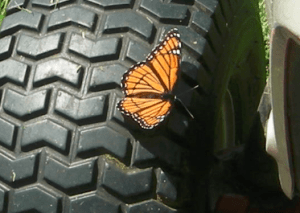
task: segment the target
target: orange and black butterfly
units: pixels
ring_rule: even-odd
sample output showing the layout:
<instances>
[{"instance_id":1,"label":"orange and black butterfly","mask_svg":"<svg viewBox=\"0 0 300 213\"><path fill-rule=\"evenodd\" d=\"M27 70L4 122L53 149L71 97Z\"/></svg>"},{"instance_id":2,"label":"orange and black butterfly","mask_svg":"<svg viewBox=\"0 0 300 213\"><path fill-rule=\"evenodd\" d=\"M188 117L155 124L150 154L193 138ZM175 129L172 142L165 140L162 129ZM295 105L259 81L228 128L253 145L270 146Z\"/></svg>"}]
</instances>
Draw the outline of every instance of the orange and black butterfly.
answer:
<instances>
[{"instance_id":1,"label":"orange and black butterfly","mask_svg":"<svg viewBox=\"0 0 300 213\"><path fill-rule=\"evenodd\" d=\"M146 61L140 62L130 68L123 76L121 83L121 87L125 97L118 103L117 108L124 114L130 116L139 123L142 128L151 129L159 124L169 113L174 101L175 97L171 92L177 80L180 63L181 47L180 35L177 29L175 28L167 33L163 41L156 47L152 51L147 57Z\"/></svg>"}]
</instances>

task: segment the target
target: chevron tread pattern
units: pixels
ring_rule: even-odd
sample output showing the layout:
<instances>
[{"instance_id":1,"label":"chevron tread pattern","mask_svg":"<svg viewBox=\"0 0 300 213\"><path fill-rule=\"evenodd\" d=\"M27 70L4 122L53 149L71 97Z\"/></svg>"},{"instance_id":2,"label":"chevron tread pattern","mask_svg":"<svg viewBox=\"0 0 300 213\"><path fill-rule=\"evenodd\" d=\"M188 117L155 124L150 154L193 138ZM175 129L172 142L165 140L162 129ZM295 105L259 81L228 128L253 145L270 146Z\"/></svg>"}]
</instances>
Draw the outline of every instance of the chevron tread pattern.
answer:
<instances>
[{"instance_id":1,"label":"chevron tread pattern","mask_svg":"<svg viewBox=\"0 0 300 213\"><path fill-rule=\"evenodd\" d=\"M155 133L142 133L135 123L123 117L115 106L121 95L119 84L123 73L134 63L144 60L153 47L162 39L167 31L174 27L178 27L183 43L182 70L183 79L193 79L186 82L178 82L179 90L185 90L199 84L203 91L209 91L211 76L215 69L222 39L222 35L226 30L223 14L217 1L195 0L190 4L168 3L158 0L85 0L81 1L67 0L17 0L11 2L7 9L7 16L0 27L0 204L0 212L102 212L113 213L162 212L170 213L181 212L189 212L190 197L180 192L190 189L190 175L188 167L189 146L184 144L190 140L189 135L190 119L176 108L162 128ZM201 100L200 96L195 90L182 99L193 112L193 104ZM230 8L226 8L226 18L230 18Z\"/></svg>"}]
</instances>

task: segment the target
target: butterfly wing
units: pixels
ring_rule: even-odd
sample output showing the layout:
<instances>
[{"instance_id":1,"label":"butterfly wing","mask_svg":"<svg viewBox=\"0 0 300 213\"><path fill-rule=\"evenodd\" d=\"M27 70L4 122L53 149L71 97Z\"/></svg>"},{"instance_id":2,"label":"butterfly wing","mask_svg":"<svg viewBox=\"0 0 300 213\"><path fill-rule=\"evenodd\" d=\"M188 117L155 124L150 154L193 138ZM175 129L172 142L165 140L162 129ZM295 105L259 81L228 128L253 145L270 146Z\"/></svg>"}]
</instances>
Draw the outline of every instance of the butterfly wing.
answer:
<instances>
[{"instance_id":1,"label":"butterfly wing","mask_svg":"<svg viewBox=\"0 0 300 213\"><path fill-rule=\"evenodd\" d=\"M152 68L153 66L153 70L157 75L166 89L166 92L172 91L175 84L177 80L180 62L181 46L180 35L176 29L172 29L166 36L164 40L155 48L153 52L151 52L147 58L147 61Z\"/></svg>"},{"instance_id":2,"label":"butterfly wing","mask_svg":"<svg viewBox=\"0 0 300 213\"><path fill-rule=\"evenodd\" d=\"M165 38L147 57L146 62L141 62L131 67L123 76L121 83L121 87L125 96L118 104L118 109L124 114L130 116L139 123L142 128L150 129L159 124L169 113L172 105L170 100L164 99L162 96L172 91L177 80L179 68L181 48L180 36L176 28L167 33Z\"/></svg>"},{"instance_id":3,"label":"butterfly wing","mask_svg":"<svg viewBox=\"0 0 300 213\"><path fill-rule=\"evenodd\" d=\"M125 114L131 116L134 120L138 122L142 128L149 129L151 129L156 126L161 122L163 121L165 117L169 114L171 106L172 106L170 101L169 100L157 99L141 98L133 97L126 97L119 102L117 107L120 110Z\"/></svg>"},{"instance_id":4,"label":"butterfly wing","mask_svg":"<svg viewBox=\"0 0 300 213\"><path fill-rule=\"evenodd\" d=\"M160 94L164 93L165 90L156 74L153 71L145 62L142 62L135 65L128 70L123 76L121 83L121 88L123 89L123 93L127 96L132 96L143 93L153 93Z\"/></svg>"},{"instance_id":5,"label":"butterfly wing","mask_svg":"<svg viewBox=\"0 0 300 213\"><path fill-rule=\"evenodd\" d=\"M177 80L178 76L179 66L180 62L181 46L180 36L176 28L167 33L165 38L147 57L146 62L141 62L133 66L124 74L121 82L121 86L123 93L127 96L133 96L137 94L147 92L159 94L167 93L172 90Z\"/></svg>"}]
</instances>

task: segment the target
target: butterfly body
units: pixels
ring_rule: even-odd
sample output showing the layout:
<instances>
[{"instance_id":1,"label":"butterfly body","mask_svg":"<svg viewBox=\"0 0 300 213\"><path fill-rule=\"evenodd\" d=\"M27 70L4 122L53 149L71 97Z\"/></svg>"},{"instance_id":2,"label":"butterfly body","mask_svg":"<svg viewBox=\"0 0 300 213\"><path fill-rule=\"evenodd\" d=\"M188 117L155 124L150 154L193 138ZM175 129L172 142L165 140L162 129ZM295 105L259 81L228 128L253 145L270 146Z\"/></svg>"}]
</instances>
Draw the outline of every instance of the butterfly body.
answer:
<instances>
[{"instance_id":1,"label":"butterfly body","mask_svg":"<svg viewBox=\"0 0 300 213\"><path fill-rule=\"evenodd\" d=\"M167 93L162 95L161 94L161 99L166 100L168 100L172 102L176 99L176 96L171 93Z\"/></svg>"},{"instance_id":2,"label":"butterfly body","mask_svg":"<svg viewBox=\"0 0 300 213\"><path fill-rule=\"evenodd\" d=\"M181 45L180 36L176 28L168 32L164 40L147 56L146 61L138 63L130 68L123 76L121 83L121 87L125 97L118 103L117 108L124 114L130 116L139 123L142 128L151 129L159 124L169 113L173 104L175 97L172 93L173 88L177 80L180 62Z\"/></svg>"},{"instance_id":3,"label":"butterfly body","mask_svg":"<svg viewBox=\"0 0 300 213\"><path fill-rule=\"evenodd\" d=\"M171 93L158 94L152 93L141 93L134 96L134 97L138 98L153 99L158 99L169 100L173 101L175 99L175 95L174 95ZM127 96L130 97L132 96Z\"/></svg>"}]
</instances>

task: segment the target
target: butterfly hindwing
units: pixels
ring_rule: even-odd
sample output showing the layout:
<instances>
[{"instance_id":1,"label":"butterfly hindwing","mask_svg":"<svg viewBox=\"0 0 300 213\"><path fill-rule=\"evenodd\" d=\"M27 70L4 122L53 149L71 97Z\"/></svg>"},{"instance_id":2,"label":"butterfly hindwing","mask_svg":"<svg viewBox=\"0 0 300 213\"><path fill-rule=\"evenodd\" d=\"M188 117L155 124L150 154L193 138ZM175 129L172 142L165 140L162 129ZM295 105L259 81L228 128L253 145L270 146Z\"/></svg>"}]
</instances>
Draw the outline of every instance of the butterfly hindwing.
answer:
<instances>
[{"instance_id":1,"label":"butterfly hindwing","mask_svg":"<svg viewBox=\"0 0 300 213\"><path fill-rule=\"evenodd\" d=\"M168 32L163 41L156 47L153 50L147 57L145 62L140 62L130 68L123 76L121 83L121 87L125 97L118 104L118 109L124 114L130 116L139 123L142 128L150 129L159 124L169 113L172 106L172 102L163 96L171 93L177 80L180 62L181 46L180 36L176 28Z\"/></svg>"},{"instance_id":2,"label":"butterfly hindwing","mask_svg":"<svg viewBox=\"0 0 300 213\"><path fill-rule=\"evenodd\" d=\"M138 122L142 128L149 129L150 129L156 126L169 114L171 106L172 106L170 100L154 99L142 98L130 97L126 97L118 103L118 109L122 111L123 111L124 114L131 116L134 120Z\"/></svg>"}]
</instances>

